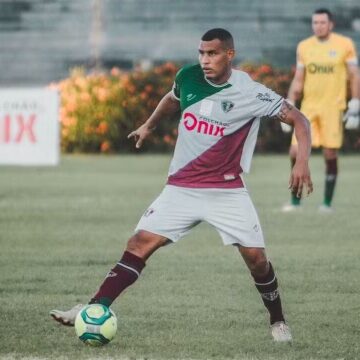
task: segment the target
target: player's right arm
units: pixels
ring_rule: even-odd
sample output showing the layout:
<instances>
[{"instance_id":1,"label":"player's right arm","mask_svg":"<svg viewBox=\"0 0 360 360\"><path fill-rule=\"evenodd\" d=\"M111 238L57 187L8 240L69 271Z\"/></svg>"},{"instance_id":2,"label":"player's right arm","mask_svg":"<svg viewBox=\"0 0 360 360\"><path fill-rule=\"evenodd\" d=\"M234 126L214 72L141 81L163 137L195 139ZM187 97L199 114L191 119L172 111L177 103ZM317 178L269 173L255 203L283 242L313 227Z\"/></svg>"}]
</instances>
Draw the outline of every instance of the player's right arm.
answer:
<instances>
[{"instance_id":1,"label":"player's right arm","mask_svg":"<svg viewBox=\"0 0 360 360\"><path fill-rule=\"evenodd\" d=\"M305 78L305 66L302 54L301 46L300 43L297 49L297 61L295 74L289 89L287 98L290 103L294 105L298 99L299 101L300 99L303 91Z\"/></svg>"},{"instance_id":2,"label":"player's right arm","mask_svg":"<svg viewBox=\"0 0 360 360\"><path fill-rule=\"evenodd\" d=\"M300 100L302 95L304 86L305 78L305 67L301 52L301 46L299 45L297 49L297 59L296 70L288 92L287 98L287 102L292 105L295 106L296 101ZM284 122L280 122L283 132L288 133L292 132L292 127Z\"/></svg>"},{"instance_id":3,"label":"player's right arm","mask_svg":"<svg viewBox=\"0 0 360 360\"><path fill-rule=\"evenodd\" d=\"M297 100L300 100L303 90L304 86L305 74L305 67L299 67L297 66L294 77L292 81L289 89L287 98L290 103L295 104Z\"/></svg>"},{"instance_id":4,"label":"player's right arm","mask_svg":"<svg viewBox=\"0 0 360 360\"><path fill-rule=\"evenodd\" d=\"M179 100L175 98L172 90L163 97L154 111L151 115L146 122L137 129L129 134L127 138L134 138L136 143L136 148L140 148L143 142L152 132L160 121L165 118L170 117L176 114L180 109L180 104Z\"/></svg>"}]
</instances>

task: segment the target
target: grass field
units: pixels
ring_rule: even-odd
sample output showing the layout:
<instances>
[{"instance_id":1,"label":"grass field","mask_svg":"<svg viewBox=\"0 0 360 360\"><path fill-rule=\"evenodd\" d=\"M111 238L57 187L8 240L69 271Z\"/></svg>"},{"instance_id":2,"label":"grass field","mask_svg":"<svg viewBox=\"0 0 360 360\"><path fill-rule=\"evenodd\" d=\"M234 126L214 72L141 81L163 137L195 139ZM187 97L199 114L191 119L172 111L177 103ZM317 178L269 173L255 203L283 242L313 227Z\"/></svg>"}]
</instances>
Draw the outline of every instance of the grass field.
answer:
<instances>
[{"instance_id":1,"label":"grass field","mask_svg":"<svg viewBox=\"0 0 360 360\"><path fill-rule=\"evenodd\" d=\"M281 214L278 209L289 199L287 187L289 162L286 156L269 156L254 157L252 172L246 179L265 232L269 255L278 273L286 313L294 338L293 346L273 344L269 333L267 316L247 271L234 248L223 246L215 230L203 223L179 243L160 250L152 256L138 282L112 306L119 318L119 331L114 341L103 349L84 346L75 336L73 328L65 328L52 321L47 312L54 308L68 308L79 302L86 302L95 291L109 269L120 257L126 242L139 217L164 184L169 161L169 156L65 156L58 168L1 168L0 185L0 359L31 357L62 359L288 359L360 359L360 191L360 156L341 157L340 174L334 205L337 211L330 215L319 215L316 210L322 199L323 187L323 164L321 156L313 156L311 165L316 192L304 202L304 212L300 214Z\"/></svg>"}]
</instances>

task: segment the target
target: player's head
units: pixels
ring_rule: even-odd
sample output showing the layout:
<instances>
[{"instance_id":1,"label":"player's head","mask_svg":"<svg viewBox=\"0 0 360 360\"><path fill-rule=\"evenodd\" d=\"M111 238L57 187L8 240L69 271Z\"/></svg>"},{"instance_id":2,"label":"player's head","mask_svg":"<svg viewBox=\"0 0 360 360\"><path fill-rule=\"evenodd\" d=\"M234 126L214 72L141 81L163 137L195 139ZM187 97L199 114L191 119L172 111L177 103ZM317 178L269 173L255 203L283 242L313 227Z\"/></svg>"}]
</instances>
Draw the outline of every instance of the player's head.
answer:
<instances>
[{"instance_id":1,"label":"player's head","mask_svg":"<svg viewBox=\"0 0 360 360\"><path fill-rule=\"evenodd\" d=\"M215 28L208 31L202 36L199 47L199 61L204 73L205 77L211 81L220 84L226 82L231 73L231 67L232 61L235 55L233 36L226 30L221 28Z\"/></svg>"},{"instance_id":2,"label":"player's head","mask_svg":"<svg viewBox=\"0 0 360 360\"><path fill-rule=\"evenodd\" d=\"M326 40L329 36L334 26L333 17L333 15L328 9L324 8L320 8L316 10L315 10L312 16L312 29L315 36L320 40Z\"/></svg>"}]
</instances>

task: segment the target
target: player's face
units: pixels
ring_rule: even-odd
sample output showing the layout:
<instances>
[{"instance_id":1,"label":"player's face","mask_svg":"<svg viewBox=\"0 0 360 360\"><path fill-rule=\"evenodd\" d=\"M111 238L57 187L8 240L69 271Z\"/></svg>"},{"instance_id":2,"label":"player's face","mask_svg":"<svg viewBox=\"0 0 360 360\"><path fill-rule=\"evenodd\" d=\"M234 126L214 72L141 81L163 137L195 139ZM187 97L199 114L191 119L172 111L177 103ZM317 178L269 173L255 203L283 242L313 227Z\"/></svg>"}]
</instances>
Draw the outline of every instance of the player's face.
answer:
<instances>
[{"instance_id":1,"label":"player's face","mask_svg":"<svg viewBox=\"0 0 360 360\"><path fill-rule=\"evenodd\" d=\"M231 64L234 57L235 53L234 49L226 49L224 44L218 39L216 39L209 41L201 41L199 48L199 61L205 76L209 80L217 84L221 84L226 82L230 76L231 72Z\"/></svg>"},{"instance_id":2,"label":"player's face","mask_svg":"<svg viewBox=\"0 0 360 360\"><path fill-rule=\"evenodd\" d=\"M333 24L330 20L327 14L314 14L312 17L312 26L313 32L316 37L321 40L326 40L329 36L333 28Z\"/></svg>"}]
</instances>

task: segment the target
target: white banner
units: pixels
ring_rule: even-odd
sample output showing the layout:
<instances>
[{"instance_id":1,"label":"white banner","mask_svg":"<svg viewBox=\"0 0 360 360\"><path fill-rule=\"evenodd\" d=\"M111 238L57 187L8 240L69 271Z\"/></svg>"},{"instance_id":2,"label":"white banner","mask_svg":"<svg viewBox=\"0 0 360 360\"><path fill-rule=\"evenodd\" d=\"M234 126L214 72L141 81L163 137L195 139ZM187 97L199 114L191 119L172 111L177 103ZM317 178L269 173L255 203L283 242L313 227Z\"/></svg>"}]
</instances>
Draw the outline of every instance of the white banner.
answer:
<instances>
[{"instance_id":1,"label":"white banner","mask_svg":"<svg viewBox=\"0 0 360 360\"><path fill-rule=\"evenodd\" d=\"M57 165L59 161L59 122L58 118L59 108L59 96L56 90L41 88L31 88L17 89L0 89L0 164L7 165Z\"/></svg>"}]
</instances>

